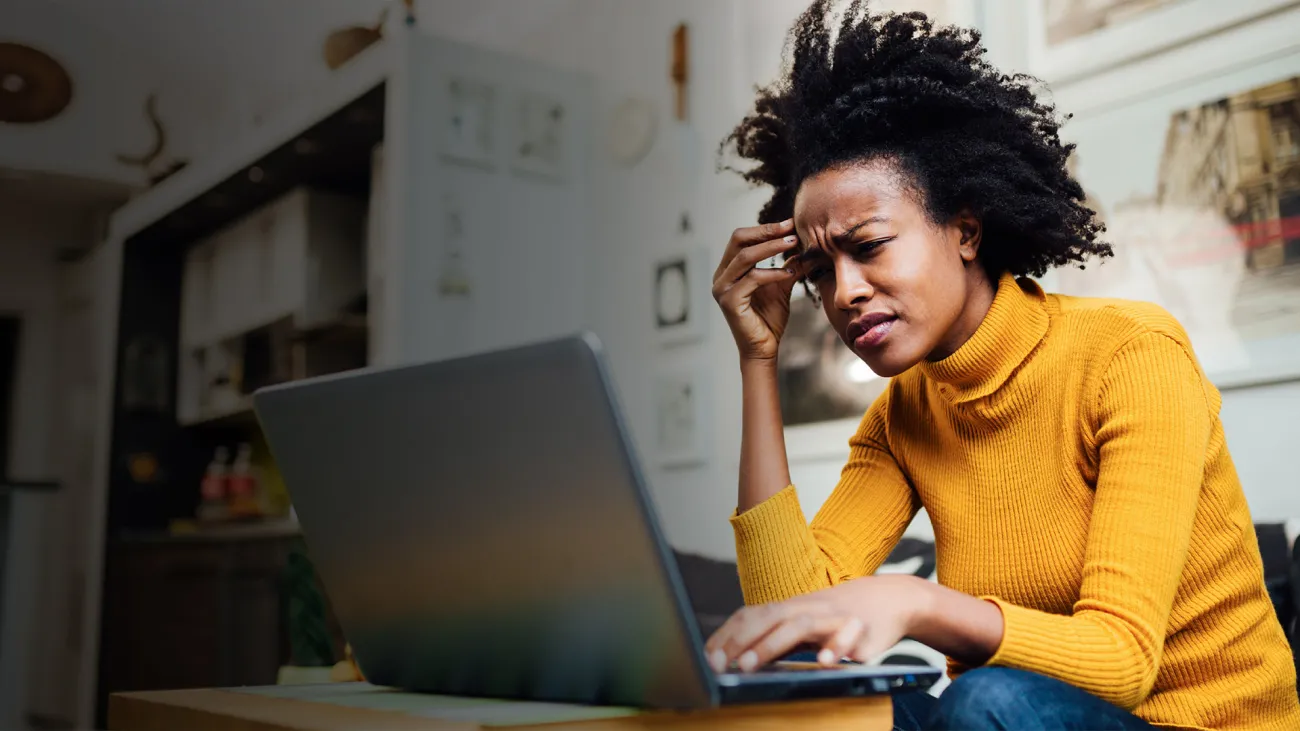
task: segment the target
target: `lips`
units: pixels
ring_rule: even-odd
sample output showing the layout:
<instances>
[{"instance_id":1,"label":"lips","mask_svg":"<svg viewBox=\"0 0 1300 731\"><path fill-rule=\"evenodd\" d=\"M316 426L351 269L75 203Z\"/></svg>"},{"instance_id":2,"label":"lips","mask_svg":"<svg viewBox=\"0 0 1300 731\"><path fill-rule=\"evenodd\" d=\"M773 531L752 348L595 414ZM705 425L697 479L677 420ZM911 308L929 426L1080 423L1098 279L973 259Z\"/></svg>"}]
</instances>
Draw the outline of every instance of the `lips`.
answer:
<instances>
[{"instance_id":1,"label":"lips","mask_svg":"<svg viewBox=\"0 0 1300 731\"><path fill-rule=\"evenodd\" d=\"M888 335L898 318L891 313L879 312L865 314L849 323L846 335L855 348L865 348L877 345Z\"/></svg>"}]
</instances>

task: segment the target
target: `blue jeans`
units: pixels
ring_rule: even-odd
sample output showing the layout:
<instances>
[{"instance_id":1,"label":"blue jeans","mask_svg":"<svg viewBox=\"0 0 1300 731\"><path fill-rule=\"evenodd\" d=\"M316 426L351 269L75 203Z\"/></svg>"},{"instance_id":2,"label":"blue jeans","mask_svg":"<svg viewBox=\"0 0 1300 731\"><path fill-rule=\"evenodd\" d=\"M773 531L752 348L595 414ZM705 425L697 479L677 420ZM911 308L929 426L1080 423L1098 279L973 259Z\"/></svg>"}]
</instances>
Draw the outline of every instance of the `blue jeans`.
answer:
<instances>
[{"instance_id":1,"label":"blue jeans","mask_svg":"<svg viewBox=\"0 0 1300 731\"><path fill-rule=\"evenodd\" d=\"M896 731L933 731L953 729L976 731L999 729L1073 731L1119 731L1154 728L1143 720L1082 690L1055 679L1027 671L998 667L984 667L962 674L937 698L922 692L901 694L894 697L894 727Z\"/></svg>"}]
</instances>

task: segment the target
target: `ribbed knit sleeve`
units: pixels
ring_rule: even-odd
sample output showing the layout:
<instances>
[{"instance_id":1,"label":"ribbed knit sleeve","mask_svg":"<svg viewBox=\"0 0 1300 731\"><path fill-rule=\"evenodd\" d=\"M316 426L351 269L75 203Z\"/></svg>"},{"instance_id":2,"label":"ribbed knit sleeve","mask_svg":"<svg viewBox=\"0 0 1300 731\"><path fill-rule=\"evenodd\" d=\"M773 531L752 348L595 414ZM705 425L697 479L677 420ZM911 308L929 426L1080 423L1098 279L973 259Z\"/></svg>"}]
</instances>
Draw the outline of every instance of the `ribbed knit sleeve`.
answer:
<instances>
[{"instance_id":1,"label":"ribbed knit sleeve","mask_svg":"<svg viewBox=\"0 0 1300 731\"><path fill-rule=\"evenodd\" d=\"M1126 709L1133 709L1147 697L1155 683L1170 616L1188 552L1215 417L1201 376L1185 345L1169 335L1147 331L1131 339L1116 351L1105 370L1087 433L1094 434L1098 458L1096 492L1086 543L1079 596L1070 617L1027 609L991 596L1004 616L1004 637L990 664L1018 667L1056 677Z\"/></svg>"},{"instance_id":2,"label":"ribbed knit sleeve","mask_svg":"<svg viewBox=\"0 0 1300 731\"><path fill-rule=\"evenodd\" d=\"M850 457L842 471L840 480L810 526L805 520L794 486L789 486L766 501L731 518L736 543L738 572L747 605L780 601L873 573L883 562L921 506L919 500L887 447L884 416L888 407L888 391L871 406L850 443Z\"/></svg>"}]
</instances>

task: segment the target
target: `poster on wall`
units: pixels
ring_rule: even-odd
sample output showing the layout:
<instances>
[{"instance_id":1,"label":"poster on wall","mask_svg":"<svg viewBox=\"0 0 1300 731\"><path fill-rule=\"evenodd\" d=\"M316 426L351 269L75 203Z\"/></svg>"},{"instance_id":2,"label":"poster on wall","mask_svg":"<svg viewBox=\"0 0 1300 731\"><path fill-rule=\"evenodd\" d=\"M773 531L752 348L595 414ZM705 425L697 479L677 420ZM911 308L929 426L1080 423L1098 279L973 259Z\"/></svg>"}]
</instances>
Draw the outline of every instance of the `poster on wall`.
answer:
<instances>
[{"instance_id":1,"label":"poster on wall","mask_svg":"<svg viewBox=\"0 0 1300 731\"><path fill-rule=\"evenodd\" d=\"M655 442L659 464L664 467L674 468L700 466L706 462L707 449L704 443L705 429L705 389L701 367L667 367L655 376L654 393L656 423Z\"/></svg>"},{"instance_id":2,"label":"poster on wall","mask_svg":"<svg viewBox=\"0 0 1300 731\"><path fill-rule=\"evenodd\" d=\"M866 364L844 344L827 319L819 303L796 287L791 304L790 320L781 341L778 365L778 374L783 420L786 427L847 419L859 420L889 381L875 375Z\"/></svg>"},{"instance_id":3,"label":"poster on wall","mask_svg":"<svg viewBox=\"0 0 1300 731\"><path fill-rule=\"evenodd\" d=\"M1291 74L1279 76L1265 68L1204 83L1204 94L1190 88L1081 121L1070 131L1079 144L1074 162L1090 203L1107 226L1106 239L1114 245L1116 257L1080 270L1069 268L1058 271L1057 288L1064 293L1154 301L1169 310L1187 329L1197 356L1210 377L1221 385L1300 376L1300 59L1294 60Z\"/></svg>"},{"instance_id":4,"label":"poster on wall","mask_svg":"<svg viewBox=\"0 0 1300 731\"><path fill-rule=\"evenodd\" d=\"M1212 73L1212 67L1228 60L1238 63L1276 43L1287 45L1287 38L1296 35L1279 14L1294 6L1294 0L1255 0L1226 2L1222 0L1026 0L1005 6L1022 8L1027 40L1025 71L1053 85L1106 74L1123 85L1123 76L1131 68L1166 53L1182 58L1166 58L1156 62L1188 67L1204 74ZM1241 48L1240 38L1254 36L1246 45L1253 48ZM1262 36L1278 35L1276 42ZM1235 34L1239 39L1225 40Z\"/></svg>"}]
</instances>

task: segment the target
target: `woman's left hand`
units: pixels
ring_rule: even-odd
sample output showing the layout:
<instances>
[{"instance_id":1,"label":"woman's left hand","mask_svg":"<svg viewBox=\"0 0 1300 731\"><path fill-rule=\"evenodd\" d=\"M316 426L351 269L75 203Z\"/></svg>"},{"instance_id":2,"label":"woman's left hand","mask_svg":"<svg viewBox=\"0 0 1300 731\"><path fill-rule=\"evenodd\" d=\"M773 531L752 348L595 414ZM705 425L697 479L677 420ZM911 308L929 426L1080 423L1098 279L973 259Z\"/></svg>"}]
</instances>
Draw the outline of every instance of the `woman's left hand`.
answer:
<instances>
[{"instance_id":1,"label":"woman's left hand","mask_svg":"<svg viewBox=\"0 0 1300 731\"><path fill-rule=\"evenodd\" d=\"M734 661L742 672L749 672L780 658L801 646L812 645L819 647L818 662L829 667L844 658L868 663L909 635L929 607L931 599L930 582L906 574L865 577L780 602L745 607L734 614L706 642L707 657L716 672L724 672Z\"/></svg>"}]
</instances>

